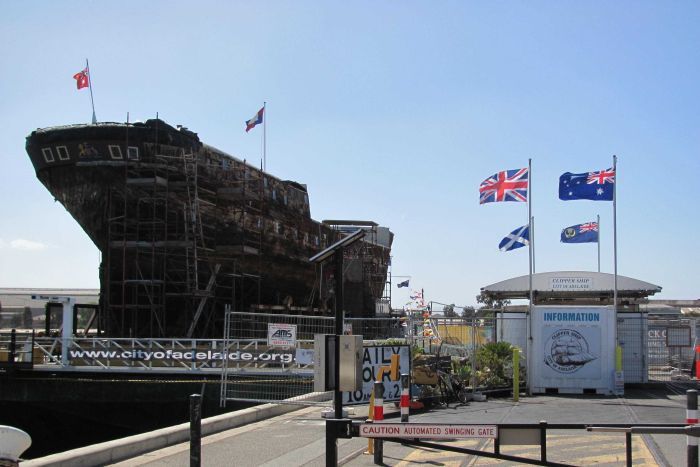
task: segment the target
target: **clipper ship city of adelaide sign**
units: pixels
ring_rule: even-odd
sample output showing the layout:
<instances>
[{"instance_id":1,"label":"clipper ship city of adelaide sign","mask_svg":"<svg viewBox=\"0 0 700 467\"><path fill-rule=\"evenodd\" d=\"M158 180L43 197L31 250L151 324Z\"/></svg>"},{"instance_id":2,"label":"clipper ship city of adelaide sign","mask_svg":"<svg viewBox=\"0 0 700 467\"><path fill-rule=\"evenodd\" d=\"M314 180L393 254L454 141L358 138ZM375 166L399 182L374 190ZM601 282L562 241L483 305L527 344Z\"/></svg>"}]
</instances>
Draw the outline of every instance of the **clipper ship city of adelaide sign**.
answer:
<instances>
[{"instance_id":1,"label":"clipper ship city of adelaide sign","mask_svg":"<svg viewBox=\"0 0 700 467\"><path fill-rule=\"evenodd\" d=\"M593 278L589 277L554 277L549 279L551 291L569 291L593 290Z\"/></svg>"}]
</instances>

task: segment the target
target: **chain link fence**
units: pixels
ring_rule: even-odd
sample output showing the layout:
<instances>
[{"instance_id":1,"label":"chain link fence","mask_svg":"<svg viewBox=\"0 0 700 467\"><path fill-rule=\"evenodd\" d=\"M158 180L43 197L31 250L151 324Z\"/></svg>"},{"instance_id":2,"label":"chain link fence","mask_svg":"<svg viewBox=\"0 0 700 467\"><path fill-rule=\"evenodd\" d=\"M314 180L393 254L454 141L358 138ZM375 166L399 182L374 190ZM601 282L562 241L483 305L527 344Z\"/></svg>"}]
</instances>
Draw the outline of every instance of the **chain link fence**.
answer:
<instances>
[{"instance_id":1,"label":"chain link fence","mask_svg":"<svg viewBox=\"0 0 700 467\"><path fill-rule=\"evenodd\" d=\"M286 314L233 312L229 310L226 314L224 339L210 340L72 338L67 356L70 366L88 366L101 370L128 369L143 371L185 371L221 373L221 401L280 402L295 404L329 404L331 393L314 393L314 335L335 333L335 318L326 316L307 316ZM344 321L343 330L344 334L363 335L364 345L409 343L412 355L420 353L453 357L456 369L460 366L485 381L490 370L477 357L481 348L494 342L506 342L523 350L521 367L526 360L527 336L527 316L523 313L493 312L479 310L478 315L462 317L444 317L426 316L421 313L409 313L401 317L351 318ZM617 324L618 343L623 348L623 367L626 383L689 381L697 378L694 372L697 340L697 318L659 317L636 313L619 313ZM0 364L61 365L62 342L60 338L36 337L18 332L13 338L10 334L0 336Z\"/></svg>"},{"instance_id":2,"label":"chain link fence","mask_svg":"<svg viewBox=\"0 0 700 467\"><path fill-rule=\"evenodd\" d=\"M648 373L649 381L687 381L699 376L694 374L694 362L696 357L695 348L697 344L697 318L655 318L649 318L646 330L648 346Z\"/></svg>"},{"instance_id":3,"label":"chain link fence","mask_svg":"<svg viewBox=\"0 0 700 467\"><path fill-rule=\"evenodd\" d=\"M228 311L226 315L224 345L229 357L223 362L221 398L222 402L240 400L262 403L269 402L309 405L329 405L332 393L314 393L314 336L318 334L335 334L335 318L324 316L309 316L269 313L253 313ZM405 337L406 321L396 317L345 319L343 325L344 334L362 335L366 344L378 341L403 341Z\"/></svg>"},{"instance_id":4,"label":"chain link fence","mask_svg":"<svg viewBox=\"0 0 700 467\"><path fill-rule=\"evenodd\" d=\"M221 402L223 406L226 401L247 401L260 403L271 402L283 402L306 405L316 403L327 404L330 399L330 394L315 394L305 397L314 392L314 334L334 334L335 319L331 317L239 312L227 310L225 320L224 348L228 350L229 357L223 363L223 369L221 377Z\"/></svg>"}]
</instances>

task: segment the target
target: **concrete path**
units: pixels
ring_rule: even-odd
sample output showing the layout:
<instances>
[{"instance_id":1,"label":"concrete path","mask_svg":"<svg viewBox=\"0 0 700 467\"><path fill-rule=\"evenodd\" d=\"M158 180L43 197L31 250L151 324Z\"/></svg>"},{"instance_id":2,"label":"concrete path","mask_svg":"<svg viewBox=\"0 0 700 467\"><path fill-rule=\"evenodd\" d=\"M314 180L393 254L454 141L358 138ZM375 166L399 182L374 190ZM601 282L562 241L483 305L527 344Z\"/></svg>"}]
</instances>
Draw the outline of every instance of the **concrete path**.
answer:
<instances>
[{"instance_id":1,"label":"concrete path","mask_svg":"<svg viewBox=\"0 0 700 467\"><path fill-rule=\"evenodd\" d=\"M623 398L592 396L549 396L523 397L518 404L501 398L460 407L439 407L411 416L411 422L446 423L536 423L543 420L553 423L683 423L685 419L685 395L664 390L633 389ZM307 408L301 410L206 437L202 444L202 458L204 466L325 466L325 425L320 408ZM625 465L624 434L592 433L577 431L550 431L548 435L548 460L579 465ZM394 443L384 443L384 465L403 466L422 464L465 466L470 465L517 465L499 460L453 453L434 449L419 449ZM633 465L685 465L686 441L683 435L633 436ZM189 445L184 443L153 452L113 465L122 467L133 466L189 466ZM372 455L363 454L368 444L365 438L339 440L339 465L374 466ZM502 453L539 459L539 448L535 446L503 446ZM493 452L492 442L488 440L461 440L448 443L457 446ZM350 417L361 420L366 417L366 408L356 407ZM387 404L387 419L398 422L397 410Z\"/></svg>"}]
</instances>

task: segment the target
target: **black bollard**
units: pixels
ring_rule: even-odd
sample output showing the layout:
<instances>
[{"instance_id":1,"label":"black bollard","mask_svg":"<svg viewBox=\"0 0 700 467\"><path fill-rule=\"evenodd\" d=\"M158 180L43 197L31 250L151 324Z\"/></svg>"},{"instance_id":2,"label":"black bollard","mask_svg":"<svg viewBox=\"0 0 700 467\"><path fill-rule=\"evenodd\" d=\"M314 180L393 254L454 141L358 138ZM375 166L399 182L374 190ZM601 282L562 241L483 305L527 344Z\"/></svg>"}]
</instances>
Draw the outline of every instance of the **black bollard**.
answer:
<instances>
[{"instance_id":1,"label":"black bollard","mask_svg":"<svg viewBox=\"0 0 700 467\"><path fill-rule=\"evenodd\" d=\"M697 412L698 404L698 395L697 390L691 390L686 391L687 401L686 423L690 425L698 425L698 416ZM687 435L687 466L698 467L698 437Z\"/></svg>"},{"instance_id":2,"label":"black bollard","mask_svg":"<svg viewBox=\"0 0 700 467\"><path fill-rule=\"evenodd\" d=\"M201 467L201 395L197 394L191 394L189 400L190 398L190 467Z\"/></svg>"},{"instance_id":3,"label":"black bollard","mask_svg":"<svg viewBox=\"0 0 700 467\"><path fill-rule=\"evenodd\" d=\"M540 452L541 460L542 464L547 462L547 421L539 421L540 429Z\"/></svg>"},{"instance_id":4,"label":"black bollard","mask_svg":"<svg viewBox=\"0 0 700 467\"><path fill-rule=\"evenodd\" d=\"M374 411L373 422L380 422L384 420L383 406L384 388L382 381L376 381L374 384ZM375 437L374 442L374 455L373 460L375 465L384 465L383 460L383 440Z\"/></svg>"},{"instance_id":5,"label":"black bollard","mask_svg":"<svg viewBox=\"0 0 700 467\"><path fill-rule=\"evenodd\" d=\"M16 331L15 329L11 329L10 341L9 348L8 363L13 364L15 363L16 359Z\"/></svg>"}]
</instances>

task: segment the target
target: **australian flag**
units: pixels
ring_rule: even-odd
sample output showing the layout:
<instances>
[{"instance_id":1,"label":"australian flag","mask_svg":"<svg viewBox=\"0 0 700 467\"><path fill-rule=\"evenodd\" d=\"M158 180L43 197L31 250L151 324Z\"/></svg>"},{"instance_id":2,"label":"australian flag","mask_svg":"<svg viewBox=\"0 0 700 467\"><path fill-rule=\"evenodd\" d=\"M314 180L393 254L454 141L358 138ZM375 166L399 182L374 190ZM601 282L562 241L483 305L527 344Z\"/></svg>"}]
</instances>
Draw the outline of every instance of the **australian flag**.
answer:
<instances>
[{"instance_id":1,"label":"australian flag","mask_svg":"<svg viewBox=\"0 0 700 467\"><path fill-rule=\"evenodd\" d=\"M502 251L508 251L523 247L529 245L529 225L525 225L516 229L505 237L502 240L499 245L499 249Z\"/></svg>"},{"instance_id":2,"label":"australian flag","mask_svg":"<svg viewBox=\"0 0 700 467\"><path fill-rule=\"evenodd\" d=\"M567 172L560 176L559 187L559 198L562 200L574 200L579 199L599 201L609 201L613 200L615 177L615 170L611 168L601 171L576 174Z\"/></svg>"},{"instance_id":3,"label":"australian flag","mask_svg":"<svg viewBox=\"0 0 700 467\"><path fill-rule=\"evenodd\" d=\"M592 242L594 243L599 242L599 227L597 222L590 222L588 223L580 224L568 227L562 230L561 235L561 242L566 243L588 243Z\"/></svg>"},{"instance_id":4,"label":"australian flag","mask_svg":"<svg viewBox=\"0 0 700 467\"><path fill-rule=\"evenodd\" d=\"M398 288L407 287L409 286L409 280L405 280L397 284L397 286Z\"/></svg>"}]
</instances>

